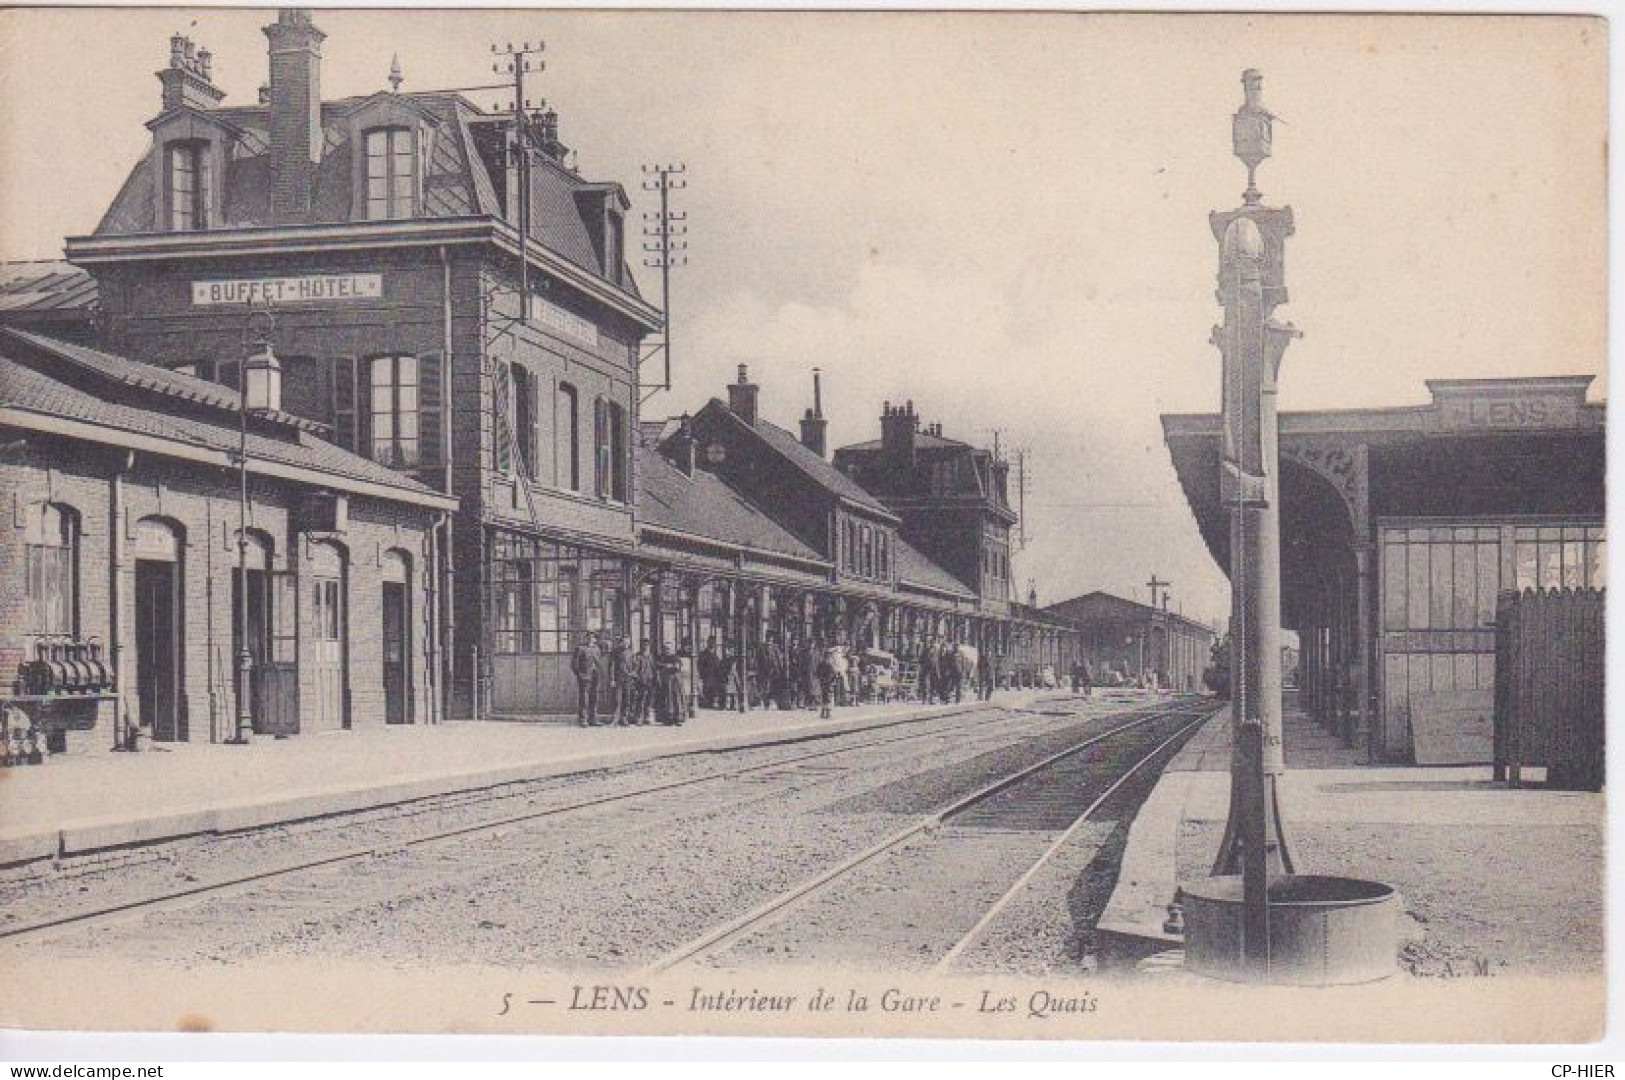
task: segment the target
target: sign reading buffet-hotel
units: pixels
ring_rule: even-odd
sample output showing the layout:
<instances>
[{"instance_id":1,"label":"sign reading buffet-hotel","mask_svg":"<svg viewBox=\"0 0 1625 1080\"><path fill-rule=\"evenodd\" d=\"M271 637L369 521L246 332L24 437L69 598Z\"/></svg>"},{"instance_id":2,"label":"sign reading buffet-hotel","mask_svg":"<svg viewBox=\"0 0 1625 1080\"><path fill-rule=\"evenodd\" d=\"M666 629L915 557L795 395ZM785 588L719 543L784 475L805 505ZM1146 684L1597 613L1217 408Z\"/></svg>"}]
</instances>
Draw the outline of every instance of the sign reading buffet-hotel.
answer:
<instances>
[{"instance_id":1,"label":"sign reading buffet-hotel","mask_svg":"<svg viewBox=\"0 0 1625 1080\"><path fill-rule=\"evenodd\" d=\"M192 281L192 301L195 306L218 305L270 305L374 299L382 297L381 274L341 274L270 278Z\"/></svg>"}]
</instances>

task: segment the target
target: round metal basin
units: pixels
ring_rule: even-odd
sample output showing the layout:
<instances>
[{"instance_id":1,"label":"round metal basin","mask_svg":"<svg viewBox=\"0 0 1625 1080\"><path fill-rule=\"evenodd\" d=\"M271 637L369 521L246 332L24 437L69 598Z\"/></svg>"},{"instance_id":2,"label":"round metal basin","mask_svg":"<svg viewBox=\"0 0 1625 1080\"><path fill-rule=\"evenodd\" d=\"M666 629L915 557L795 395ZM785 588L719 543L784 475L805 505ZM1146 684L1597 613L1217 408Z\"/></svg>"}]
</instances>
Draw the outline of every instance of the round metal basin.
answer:
<instances>
[{"instance_id":1,"label":"round metal basin","mask_svg":"<svg viewBox=\"0 0 1625 1080\"><path fill-rule=\"evenodd\" d=\"M1267 975L1252 970L1243 953L1243 886L1241 876L1220 876L1188 883L1182 887L1185 928L1185 965L1192 972L1226 980L1304 985L1329 985L1368 982L1388 977L1396 971L1398 892L1387 884L1334 876L1282 875L1269 882L1270 966Z\"/></svg>"}]
</instances>

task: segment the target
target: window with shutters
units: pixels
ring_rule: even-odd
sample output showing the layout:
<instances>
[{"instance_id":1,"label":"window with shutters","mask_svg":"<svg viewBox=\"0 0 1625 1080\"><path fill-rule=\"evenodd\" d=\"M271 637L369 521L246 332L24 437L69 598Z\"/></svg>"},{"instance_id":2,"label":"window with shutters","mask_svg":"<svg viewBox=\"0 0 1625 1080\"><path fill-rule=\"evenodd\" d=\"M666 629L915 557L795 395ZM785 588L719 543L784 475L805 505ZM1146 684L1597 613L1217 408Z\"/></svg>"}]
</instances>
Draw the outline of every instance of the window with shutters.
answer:
<instances>
[{"instance_id":1,"label":"window with shutters","mask_svg":"<svg viewBox=\"0 0 1625 1080\"><path fill-rule=\"evenodd\" d=\"M79 517L71 508L44 502L31 508L25 545L25 586L29 632L33 634L77 634Z\"/></svg>"},{"instance_id":2,"label":"window with shutters","mask_svg":"<svg viewBox=\"0 0 1625 1080\"><path fill-rule=\"evenodd\" d=\"M610 493L611 474L613 465L609 435L608 402L600 396L594 403L594 439L595 485L598 498L607 499Z\"/></svg>"},{"instance_id":3,"label":"window with shutters","mask_svg":"<svg viewBox=\"0 0 1625 1080\"><path fill-rule=\"evenodd\" d=\"M627 502L629 485L628 467L629 463L626 410L618 403L606 402L609 481L609 496L612 500L623 503Z\"/></svg>"},{"instance_id":4,"label":"window with shutters","mask_svg":"<svg viewBox=\"0 0 1625 1080\"><path fill-rule=\"evenodd\" d=\"M566 441L565 453L561 456L565 473L561 478L568 490L577 492L581 491L579 394L576 387L568 383L560 383L558 408L561 414L557 427Z\"/></svg>"},{"instance_id":5,"label":"window with shutters","mask_svg":"<svg viewBox=\"0 0 1625 1080\"><path fill-rule=\"evenodd\" d=\"M512 368L511 390L512 406L510 413L514 429L520 472L527 478L535 478L537 450L535 411L535 379L526 368L515 364Z\"/></svg>"},{"instance_id":6,"label":"window with shutters","mask_svg":"<svg viewBox=\"0 0 1625 1080\"><path fill-rule=\"evenodd\" d=\"M377 462L396 468L414 468L420 464L420 437L421 423L419 395L420 377L418 359L412 356L373 357L367 364L366 430L370 456Z\"/></svg>"},{"instance_id":7,"label":"window with shutters","mask_svg":"<svg viewBox=\"0 0 1625 1080\"><path fill-rule=\"evenodd\" d=\"M417 188L416 156L412 131L404 127L373 128L364 133L366 198L366 219L371 220L405 219L416 216Z\"/></svg>"},{"instance_id":8,"label":"window with shutters","mask_svg":"<svg viewBox=\"0 0 1625 1080\"><path fill-rule=\"evenodd\" d=\"M510 365L498 361L493 372L493 467L498 473L507 474L512 471L512 382Z\"/></svg>"}]
</instances>

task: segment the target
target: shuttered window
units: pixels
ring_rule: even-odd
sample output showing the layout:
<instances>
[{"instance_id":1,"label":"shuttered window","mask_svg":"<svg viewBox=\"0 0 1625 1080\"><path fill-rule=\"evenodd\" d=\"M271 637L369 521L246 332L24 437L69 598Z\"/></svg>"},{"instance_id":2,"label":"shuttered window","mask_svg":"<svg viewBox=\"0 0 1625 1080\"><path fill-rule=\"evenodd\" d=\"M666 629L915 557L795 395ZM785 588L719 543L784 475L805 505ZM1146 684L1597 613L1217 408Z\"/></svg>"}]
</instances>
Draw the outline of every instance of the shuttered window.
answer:
<instances>
[{"instance_id":1,"label":"shuttered window","mask_svg":"<svg viewBox=\"0 0 1625 1080\"><path fill-rule=\"evenodd\" d=\"M609 497L612 465L612 459L608 428L608 403L601 397L595 399L594 406L595 487L598 498L605 499Z\"/></svg>"},{"instance_id":2,"label":"shuttered window","mask_svg":"<svg viewBox=\"0 0 1625 1080\"><path fill-rule=\"evenodd\" d=\"M512 471L512 434L511 430L512 406L512 383L509 364L498 362L493 373L493 468L500 473L506 474Z\"/></svg>"},{"instance_id":3,"label":"shuttered window","mask_svg":"<svg viewBox=\"0 0 1625 1080\"><path fill-rule=\"evenodd\" d=\"M368 364L366 408L369 454L374 460L394 468L417 468L421 462L420 446L421 414L419 393L420 375L418 359L414 356L374 357Z\"/></svg>"}]
</instances>

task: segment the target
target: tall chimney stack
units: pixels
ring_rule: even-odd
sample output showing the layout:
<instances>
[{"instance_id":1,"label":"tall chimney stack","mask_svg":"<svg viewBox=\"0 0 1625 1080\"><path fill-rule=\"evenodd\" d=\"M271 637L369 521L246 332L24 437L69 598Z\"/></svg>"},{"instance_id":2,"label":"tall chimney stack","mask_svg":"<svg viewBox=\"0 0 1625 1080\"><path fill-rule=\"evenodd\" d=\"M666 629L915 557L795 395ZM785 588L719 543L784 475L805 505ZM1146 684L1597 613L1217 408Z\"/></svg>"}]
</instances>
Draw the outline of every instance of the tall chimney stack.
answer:
<instances>
[{"instance_id":1,"label":"tall chimney stack","mask_svg":"<svg viewBox=\"0 0 1625 1080\"><path fill-rule=\"evenodd\" d=\"M684 475L692 477L696 467L696 455L697 439L693 431L691 417L685 413L681 418L678 429L668 440L668 453L671 460Z\"/></svg>"},{"instance_id":2,"label":"tall chimney stack","mask_svg":"<svg viewBox=\"0 0 1625 1080\"><path fill-rule=\"evenodd\" d=\"M294 8L279 11L277 22L263 29L269 41L270 88L269 150L273 176L272 210L279 223L307 220L311 209L316 164L321 160L322 140L320 72L321 44L326 35L315 26L307 10Z\"/></svg>"},{"instance_id":3,"label":"tall chimney stack","mask_svg":"<svg viewBox=\"0 0 1625 1080\"><path fill-rule=\"evenodd\" d=\"M162 85L161 112L166 113L182 106L204 110L216 107L225 96L225 92L212 84L212 55L207 48L199 48L189 39L178 33L171 36L168 66L156 74Z\"/></svg>"},{"instance_id":4,"label":"tall chimney stack","mask_svg":"<svg viewBox=\"0 0 1625 1080\"><path fill-rule=\"evenodd\" d=\"M807 410L800 423L802 444L821 457L825 455L827 448L827 421L822 413L820 369L815 367L813 371L814 401L813 406Z\"/></svg>"},{"instance_id":5,"label":"tall chimney stack","mask_svg":"<svg viewBox=\"0 0 1625 1080\"><path fill-rule=\"evenodd\" d=\"M754 427L757 420L759 387L748 380L747 364L739 364L738 369L738 381L728 386L730 410L746 423Z\"/></svg>"},{"instance_id":6,"label":"tall chimney stack","mask_svg":"<svg viewBox=\"0 0 1625 1080\"><path fill-rule=\"evenodd\" d=\"M910 400L903 406L893 406L888 402L884 404L881 421L883 454L896 472L905 473L913 469L915 463L916 437L919 430L919 419Z\"/></svg>"}]
</instances>

